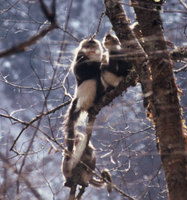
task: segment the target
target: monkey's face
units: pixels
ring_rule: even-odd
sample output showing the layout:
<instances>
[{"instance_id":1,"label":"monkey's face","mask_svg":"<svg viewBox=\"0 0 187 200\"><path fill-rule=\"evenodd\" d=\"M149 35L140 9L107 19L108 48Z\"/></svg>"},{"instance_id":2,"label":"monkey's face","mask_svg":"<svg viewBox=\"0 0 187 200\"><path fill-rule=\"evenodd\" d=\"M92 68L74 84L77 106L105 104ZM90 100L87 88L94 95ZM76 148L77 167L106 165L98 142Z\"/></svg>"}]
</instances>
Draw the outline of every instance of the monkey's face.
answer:
<instances>
[{"instance_id":1,"label":"monkey's face","mask_svg":"<svg viewBox=\"0 0 187 200\"><path fill-rule=\"evenodd\" d=\"M86 39L88 40L83 40L82 43L80 51L81 51L90 59L88 60L94 61L98 61L100 62L102 58L102 55L103 51L101 45L99 41L94 39Z\"/></svg>"},{"instance_id":2,"label":"monkey's face","mask_svg":"<svg viewBox=\"0 0 187 200\"><path fill-rule=\"evenodd\" d=\"M117 37L111 34L112 33L107 33L104 38L103 43L103 44L105 47L106 48L110 50L115 49L120 49L120 42Z\"/></svg>"}]
</instances>

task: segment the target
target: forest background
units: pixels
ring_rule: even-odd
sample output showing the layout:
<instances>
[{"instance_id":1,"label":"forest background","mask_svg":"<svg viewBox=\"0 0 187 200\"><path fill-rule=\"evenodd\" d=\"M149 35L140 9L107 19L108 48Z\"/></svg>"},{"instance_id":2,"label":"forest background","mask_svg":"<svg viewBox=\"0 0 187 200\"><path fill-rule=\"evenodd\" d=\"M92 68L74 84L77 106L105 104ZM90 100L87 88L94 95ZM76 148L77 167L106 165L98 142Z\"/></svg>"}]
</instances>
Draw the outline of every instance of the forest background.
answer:
<instances>
[{"instance_id":1,"label":"forest background","mask_svg":"<svg viewBox=\"0 0 187 200\"><path fill-rule=\"evenodd\" d=\"M0 0L0 92L0 120L0 199L38 199L37 194L43 199L67 199L69 190L63 186L63 179L61 171L61 163L64 144L63 126L64 116L74 92L75 80L70 70L70 66L73 59L73 52L81 40L95 34L101 42L106 32L111 31L111 23L107 16L102 14L106 10L103 2L99 0L92 1L86 0L72 0L68 1L56 0L56 10L51 10L51 0L44 1L50 11L56 13L57 27L52 24L53 19L42 10L40 2L36 0ZM129 87L127 91L113 100L110 104L102 109L97 116L92 134L92 141L96 149L97 159L97 173L104 168L108 168L112 174L113 182L120 189L134 198L143 200L156 199L168 199L167 194L165 178L157 145L154 128L151 121L146 118L146 110L143 106L141 87L139 83L134 87ZM165 39L170 42L169 48L171 51L175 47L183 47L187 45L187 7L185 1L177 0L170 0L165 3L160 11ZM181 106L183 110L183 118L187 119L187 100L186 59L175 61L174 70L177 85L183 92L181 99ZM122 194L114 190L109 197L105 188L98 190L89 186L84 195L84 199L126 199ZM132 25L136 21L134 11L128 1L121 1L126 13ZM25 43L20 49L13 48L21 43ZM11 49L11 53L7 52L6 49Z\"/></svg>"}]
</instances>

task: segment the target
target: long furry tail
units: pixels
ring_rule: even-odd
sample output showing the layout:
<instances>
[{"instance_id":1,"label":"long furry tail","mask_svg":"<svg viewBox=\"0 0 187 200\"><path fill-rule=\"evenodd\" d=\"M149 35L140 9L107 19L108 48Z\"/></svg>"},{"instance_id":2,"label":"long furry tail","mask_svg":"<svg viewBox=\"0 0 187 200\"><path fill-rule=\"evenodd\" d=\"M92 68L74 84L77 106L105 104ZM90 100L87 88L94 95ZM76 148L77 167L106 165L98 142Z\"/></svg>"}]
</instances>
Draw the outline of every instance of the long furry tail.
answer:
<instances>
[{"instance_id":1,"label":"long furry tail","mask_svg":"<svg viewBox=\"0 0 187 200\"><path fill-rule=\"evenodd\" d=\"M73 150L75 134L74 131L75 133L75 124L80 114L80 110L76 111L77 99L74 99L70 106L70 107L67 112L66 115L65 127L66 141L67 148L69 152L72 152Z\"/></svg>"},{"instance_id":2,"label":"long furry tail","mask_svg":"<svg viewBox=\"0 0 187 200\"><path fill-rule=\"evenodd\" d=\"M94 186L99 188L103 187L105 182L103 181L105 180L100 179L96 179L94 176L89 182L90 184Z\"/></svg>"},{"instance_id":3,"label":"long furry tail","mask_svg":"<svg viewBox=\"0 0 187 200\"><path fill-rule=\"evenodd\" d=\"M106 169L103 169L101 173L102 179L97 179L93 177L92 178L89 182L91 182L89 183L96 187L100 187L99 188L104 186L106 183L107 187L107 190L109 194L112 190L112 180L110 172Z\"/></svg>"}]
</instances>

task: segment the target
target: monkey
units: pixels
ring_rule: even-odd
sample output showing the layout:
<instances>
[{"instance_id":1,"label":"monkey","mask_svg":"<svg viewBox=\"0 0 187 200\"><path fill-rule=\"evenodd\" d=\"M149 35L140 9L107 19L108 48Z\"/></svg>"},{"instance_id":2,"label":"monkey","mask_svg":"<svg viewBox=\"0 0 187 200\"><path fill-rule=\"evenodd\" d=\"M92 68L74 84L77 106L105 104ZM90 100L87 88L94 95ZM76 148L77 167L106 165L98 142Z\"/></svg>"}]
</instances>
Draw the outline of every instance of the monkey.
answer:
<instances>
[{"instance_id":1,"label":"monkey","mask_svg":"<svg viewBox=\"0 0 187 200\"><path fill-rule=\"evenodd\" d=\"M74 98L66 114L65 126L66 142L67 148L69 152L73 152L75 133L75 129L76 123L80 115L80 113L84 111L89 112L90 108L100 99L103 94L104 90L101 80L101 71L100 67L102 58L103 50L101 43L97 40L92 38L90 39L86 39L82 41L76 51L73 63L72 64L73 73L75 77L76 81L76 88ZM86 139L82 141L82 145L77 153L76 157L77 161L75 159L71 167L74 168L79 160L83 152L86 147Z\"/></svg>"},{"instance_id":2,"label":"monkey","mask_svg":"<svg viewBox=\"0 0 187 200\"><path fill-rule=\"evenodd\" d=\"M76 81L76 88L73 100L66 114L65 127L65 139L67 147L65 156L64 157L62 165L62 170L66 181L64 185L71 188L70 196L74 195L76 190L76 186L78 185L82 186L83 190L90 184L94 185L96 187L102 187L106 182L108 191L110 192L112 187L111 186L112 182L111 176L109 172L105 170L100 174L104 176L101 180L93 177L96 163L96 159L95 150L92 144L88 140L87 135L84 135L75 129L76 124L81 112L85 111L89 113L91 108L93 107L104 94L104 86L101 80L101 65L103 53L103 49L100 42L97 40L92 38L90 39L86 39L82 41L77 49L72 66L73 73L75 77Z\"/></svg>"},{"instance_id":3,"label":"monkey","mask_svg":"<svg viewBox=\"0 0 187 200\"><path fill-rule=\"evenodd\" d=\"M76 159L76 151L79 151L80 146L81 146L85 136L81 133L77 131L74 144L75 145L74 149L74 153L73 153L70 155L66 154L64 158L62 166L63 166L63 173L66 179L66 183L64 185L71 188L72 184L78 184L82 186L87 187L89 183L89 182L92 178L93 175L92 170L95 170L96 162L95 148L93 146L90 141L89 143L85 149L81 158L78 162L76 166L73 169L72 166L72 160Z\"/></svg>"},{"instance_id":4,"label":"monkey","mask_svg":"<svg viewBox=\"0 0 187 200\"><path fill-rule=\"evenodd\" d=\"M96 178L92 176L94 175L93 171L95 170L96 164L96 158L95 149L90 140L84 151L81 158L77 164L73 169L71 166L71 162L76 158L71 157L76 156L76 152L70 155L67 153L64 157L63 161L62 162L62 169L64 176L66 179L65 186L70 188L74 185L81 185L82 187L86 187L90 184L96 187L100 188L104 186L105 185L107 185L107 189L109 193L112 191L112 180L110 172L106 169L102 169L101 175L102 179L96 179ZM79 148L82 144L85 138L85 135L77 131L74 144L74 152L79 151Z\"/></svg>"},{"instance_id":5,"label":"monkey","mask_svg":"<svg viewBox=\"0 0 187 200\"><path fill-rule=\"evenodd\" d=\"M106 63L106 60L101 66L101 78L102 82L105 87L105 89L108 88L113 88L117 87L122 80L128 75L132 68L132 67L131 63L127 62L124 57L124 51L121 47L121 44L118 38L114 35L110 33L107 33L104 38L103 40L103 44L105 48L108 52L108 63Z\"/></svg>"}]
</instances>

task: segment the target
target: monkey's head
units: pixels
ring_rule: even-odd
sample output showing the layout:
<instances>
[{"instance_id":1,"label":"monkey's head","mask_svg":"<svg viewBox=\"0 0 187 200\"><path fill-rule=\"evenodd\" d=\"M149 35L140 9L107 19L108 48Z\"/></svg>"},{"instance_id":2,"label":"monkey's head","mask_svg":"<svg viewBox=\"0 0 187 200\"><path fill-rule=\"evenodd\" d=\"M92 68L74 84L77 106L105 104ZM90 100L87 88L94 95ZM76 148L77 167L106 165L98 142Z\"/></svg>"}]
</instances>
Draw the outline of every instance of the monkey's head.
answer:
<instances>
[{"instance_id":1,"label":"monkey's head","mask_svg":"<svg viewBox=\"0 0 187 200\"><path fill-rule=\"evenodd\" d=\"M79 53L81 52L88 57L89 60L94 61L98 61L100 62L102 58L103 50L101 44L98 40L94 39L86 39L84 40L80 43L78 51Z\"/></svg>"},{"instance_id":2,"label":"monkey's head","mask_svg":"<svg viewBox=\"0 0 187 200\"><path fill-rule=\"evenodd\" d=\"M121 44L118 38L114 35L110 33L107 33L104 38L103 40L103 44L106 49L111 50L119 49L121 48L120 46Z\"/></svg>"}]
</instances>

